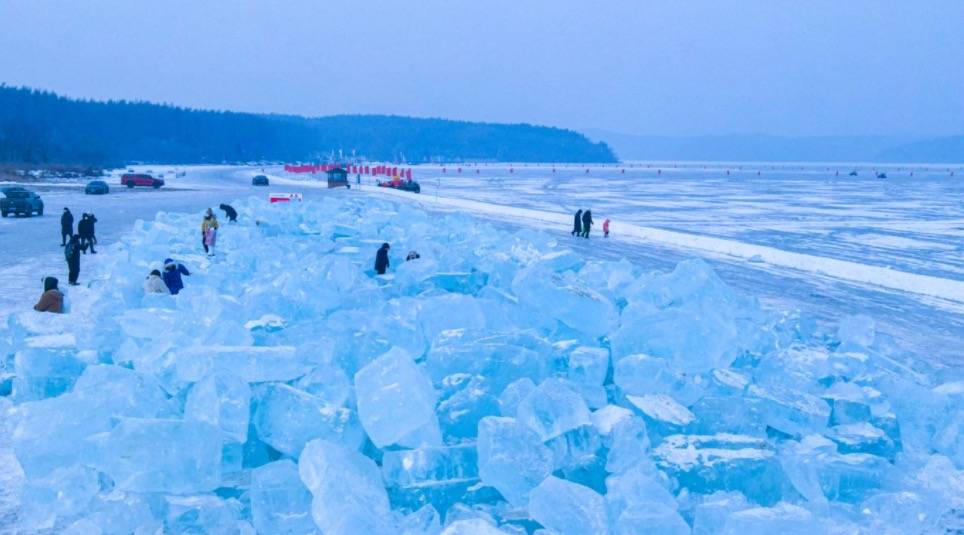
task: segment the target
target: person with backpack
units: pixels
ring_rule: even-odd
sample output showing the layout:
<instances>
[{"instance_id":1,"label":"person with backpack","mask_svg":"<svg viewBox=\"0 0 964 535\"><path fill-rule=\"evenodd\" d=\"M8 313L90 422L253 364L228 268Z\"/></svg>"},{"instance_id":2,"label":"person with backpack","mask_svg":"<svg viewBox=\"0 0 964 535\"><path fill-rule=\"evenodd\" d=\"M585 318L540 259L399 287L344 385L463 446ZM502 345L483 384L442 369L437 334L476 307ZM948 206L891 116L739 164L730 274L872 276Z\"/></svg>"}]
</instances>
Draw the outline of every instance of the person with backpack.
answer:
<instances>
[{"instance_id":1,"label":"person with backpack","mask_svg":"<svg viewBox=\"0 0 964 535\"><path fill-rule=\"evenodd\" d=\"M217 219L210 207L208 208L202 221L201 229L202 233L202 244L206 253L210 256L213 256L213 247L216 242L217 232L219 225Z\"/></svg>"},{"instance_id":2,"label":"person with backpack","mask_svg":"<svg viewBox=\"0 0 964 535\"><path fill-rule=\"evenodd\" d=\"M73 226L74 218L68 207L65 207L61 218L61 228L62 242L61 246L65 247L67 242L73 234Z\"/></svg>"},{"instance_id":3,"label":"person with backpack","mask_svg":"<svg viewBox=\"0 0 964 535\"><path fill-rule=\"evenodd\" d=\"M593 223L591 214L591 210L585 210L582 215L582 237L587 238L589 237L590 229Z\"/></svg>"},{"instance_id":4,"label":"person with backpack","mask_svg":"<svg viewBox=\"0 0 964 535\"><path fill-rule=\"evenodd\" d=\"M377 274L384 275L390 264L388 253L390 249L390 245L384 242L377 252L374 267Z\"/></svg>"},{"instance_id":5,"label":"person with backpack","mask_svg":"<svg viewBox=\"0 0 964 535\"><path fill-rule=\"evenodd\" d=\"M58 279L54 277L44 277L43 281L44 287L44 291L39 301L33 307L35 311L41 312L62 313L63 309L64 296L58 287Z\"/></svg>"},{"instance_id":6,"label":"person with backpack","mask_svg":"<svg viewBox=\"0 0 964 535\"><path fill-rule=\"evenodd\" d=\"M73 234L65 247L65 257L68 267L68 281L69 285L78 285L78 280L80 269L80 252L81 247L79 235Z\"/></svg>"},{"instance_id":7,"label":"person with backpack","mask_svg":"<svg viewBox=\"0 0 964 535\"><path fill-rule=\"evenodd\" d=\"M219 205L220 209L225 212L226 217L227 217L229 222L237 222L237 213L235 209L231 206L223 203Z\"/></svg>"},{"instance_id":8,"label":"person with backpack","mask_svg":"<svg viewBox=\"0 0 964 535\"><path fill-rule=\"evenodd\" d=\"M574 218L574 222L573 229L571 233L572 236L581 236L582 232L582 215L583 211L581 209L576 212Z\"/></svg>"},{"instance_id":9,"label":"person with backpack","mask_svg":"<svg viewBox=\"0 0 964 535\"><path fill-rule=\"evenodd\" d=\"M176 295L184 288L184 284L181 275L190 276L190 272L181 264L170 258L164 259L164 271L162 277L165 284L170 294Z\"/></svg>"}]
</instances>

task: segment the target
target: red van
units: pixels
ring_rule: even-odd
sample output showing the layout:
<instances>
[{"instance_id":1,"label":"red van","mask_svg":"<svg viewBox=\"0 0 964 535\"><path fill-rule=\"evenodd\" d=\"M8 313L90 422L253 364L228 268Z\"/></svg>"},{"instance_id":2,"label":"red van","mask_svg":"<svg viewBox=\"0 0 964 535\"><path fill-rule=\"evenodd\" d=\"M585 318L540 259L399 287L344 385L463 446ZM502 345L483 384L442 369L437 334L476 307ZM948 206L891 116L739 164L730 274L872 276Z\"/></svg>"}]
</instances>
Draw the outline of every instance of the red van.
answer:
<instances>
[{"instance_id":1,"label":"red van","mask_svg":"<svg viewBox=\"0 0 964 535\"><path fill-rule=\"evenodd\" d=\"M155 189L159 188L165 184L164 179L155 178L147 174L124 174L121 178L121 185L130 188L137 186L153 187Z\"/></svg>"}]
</instances>

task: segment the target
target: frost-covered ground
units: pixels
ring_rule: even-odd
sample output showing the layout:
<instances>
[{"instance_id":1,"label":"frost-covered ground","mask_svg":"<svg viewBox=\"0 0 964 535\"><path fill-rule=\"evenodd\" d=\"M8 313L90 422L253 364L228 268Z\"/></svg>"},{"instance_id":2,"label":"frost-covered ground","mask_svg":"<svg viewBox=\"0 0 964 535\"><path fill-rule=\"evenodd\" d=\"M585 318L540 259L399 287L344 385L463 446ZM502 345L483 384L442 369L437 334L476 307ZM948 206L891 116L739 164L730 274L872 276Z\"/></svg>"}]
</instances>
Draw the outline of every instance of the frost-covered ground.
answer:
<instances>
[{"instance_id":1,"label":"frost-covered ground","mask_svg":"<svg viewBox=\"0 0 964 535\"><path fill-rule=\"evenodd\" d=\"M279 174L271 190L298 189L313 203L271 207L247 184L253 169L194 169L170 191L134 191L93 199L57 188L44 192L49 217L2 221L0 235L4 250L23 250L1 273L18 294L4 293L0 354L15 354L5 385L16 391L0 399L5 410L0 450L0 522L7 531L90 532L110 519L106 533L203 530L330 533L425 532L474 533L531 530L541 525L558 532L728 532L940 532L961 527L962 476L961 323L953 271L899 268L911 276L878 280L874 255L835 254L824 237L803 249L777 238L756 241L741 217L702 216L703 229L639 218L614 195L592 206L598 221L611 216L616 234L607 241L569 238L566 213L586 178L577 169L557 185L570 192L539 197L540 172L517 168L474 189L455 179L421 195L381 199L368 187L330 192ZM57 201L95 209L103 251L82 270L83 287L69 291L70 314L59 317L16 311L36 300L40 274L63 271L57 234ZM238 202L242 223L225 228L214 261L200 255L196 229L201 208L254 193L258 198ZM176 256L194 271L182 296L142 296L141 278L166 256ZM739 188L773 221L789 211L752 179ZM789 266L787 252L848 262L839 273ZM367 270L379 243L392 242L393 276L375 279ZM698 232L726 239L727 254L676 235L652 234L651 228ZM623 201L653 196L635 180L619 185ZM947 299L934 298L915 284L932 280L950 290ZM703 191L694 183L674 197L681 207ZM863 234L891 235L883 218ZM757 260L744 254L749 246L769 246ZM612 173L607 185L620 183L619 167L589 173ZM417 262L402 262L409 248L423 254ZM486 219L438 212L467 211ZM953 206L939 211L953 221Z\"/></svg>"}]
</instances>

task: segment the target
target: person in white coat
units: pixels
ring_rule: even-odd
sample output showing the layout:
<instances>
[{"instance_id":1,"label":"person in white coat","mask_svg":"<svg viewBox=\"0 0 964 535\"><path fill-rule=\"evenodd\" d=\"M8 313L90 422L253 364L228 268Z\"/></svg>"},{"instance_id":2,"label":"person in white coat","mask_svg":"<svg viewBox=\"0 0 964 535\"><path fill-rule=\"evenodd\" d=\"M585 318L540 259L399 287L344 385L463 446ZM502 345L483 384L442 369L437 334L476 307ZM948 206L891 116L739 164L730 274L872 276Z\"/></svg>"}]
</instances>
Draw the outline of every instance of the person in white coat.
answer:
<instances>
[{"instance_id":1,"label":"person in white coat","mask_svg":"<svg viewBox=\"0 0 964 535\"><path fill-rule=\"evenodd\" d=\"M160 271L155 269L150 272L149 276L145 279L144 286L144 290L146 294L168 294L169 291L163 279L162 279Z\"/></svg>"}]
</instances>

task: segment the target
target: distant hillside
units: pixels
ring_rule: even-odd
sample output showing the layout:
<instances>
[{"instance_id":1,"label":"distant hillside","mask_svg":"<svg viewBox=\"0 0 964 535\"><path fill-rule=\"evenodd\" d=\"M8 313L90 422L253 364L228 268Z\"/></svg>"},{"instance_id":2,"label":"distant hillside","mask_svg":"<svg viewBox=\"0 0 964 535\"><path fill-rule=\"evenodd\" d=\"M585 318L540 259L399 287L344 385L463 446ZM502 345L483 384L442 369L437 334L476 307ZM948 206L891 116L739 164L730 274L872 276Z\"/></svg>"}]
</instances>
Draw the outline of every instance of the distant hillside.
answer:
<instances>
[{"instance_id":1,"label":"distant hillside","mask_svg":"<svg viewBox=\"0 0 964 535\"><path fill-rule=\"evenodd\" d=\"M886 162L964 162L964 137L953 137L936 139L919 136L842 136L790 137L759 135L734 135L678 137L632 135L596 130L585 130L586 134L592 139L604 141L612 148L620 159L629 160L760 161L833 161L844 162L863 161Z\"/></svg>"},{"instance_id":2,"label":"distant hillside","mask_svg":"<svg viewBox=\"0 0 964 535\"><path fill-rule=\"evenodd\" d=\"M121 165L132 162L167 163L213 163L263 160L282 161L323 160L339 151L378 160L410 162L476 160L571 162L615 162L615 157L605 143L592 143L579 132L524 124L496 124L370 115L311 118L198 110L140 102L115 101L103 102L70 99L48 92L0 86L0 163L35 164Z\"/></svg>"}]
</instances>

